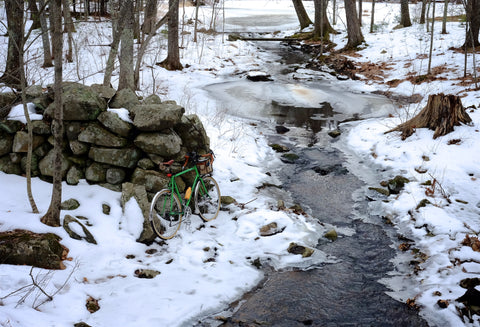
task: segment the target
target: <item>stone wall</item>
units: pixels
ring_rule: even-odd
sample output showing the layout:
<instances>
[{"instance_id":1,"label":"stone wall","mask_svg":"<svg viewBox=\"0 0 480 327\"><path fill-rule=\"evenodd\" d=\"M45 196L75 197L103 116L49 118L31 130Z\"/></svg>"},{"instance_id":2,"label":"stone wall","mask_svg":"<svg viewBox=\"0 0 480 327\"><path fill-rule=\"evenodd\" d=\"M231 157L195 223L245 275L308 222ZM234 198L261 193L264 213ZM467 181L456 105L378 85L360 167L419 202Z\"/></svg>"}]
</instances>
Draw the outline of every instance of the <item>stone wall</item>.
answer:
<instances>
[{"instance_id":1,"label":"stone wall","mask_svg":"<svg viewBox=\"0 0 480 327\"><path fill-rule=\"evenodd\" d=\"M133 91L125 90L117 92L113 89L99 85L85 86L77 83L65 82L63 88L65 135L64 139L62 173L66 182L71 185L75 185L82 179L86 179L89 183L98 184L117 191L122 191L122 183L128 182L145 186L147 192L153 193L166 186L167 180L166 175L158 170L158 163L172 159L181 162L187 152L194 151L201 153L209 152L209 139L198 116L184 114L184 109L173 101L162 102L158 96L152 95L140 101ZM43 119L32 121L33 135L32 175L50 181L53 175L51 120L53 109L53 90L34 86L27 90L28 99L34 112L43 115ZM0 97L1 110L0 121L0 171L11 174L25 175L28 135L26 125L14 117L6 118L17 96L3 93ZM175 164L173 170L180 170L180 164Z\"/></svg>"}]
</instances>

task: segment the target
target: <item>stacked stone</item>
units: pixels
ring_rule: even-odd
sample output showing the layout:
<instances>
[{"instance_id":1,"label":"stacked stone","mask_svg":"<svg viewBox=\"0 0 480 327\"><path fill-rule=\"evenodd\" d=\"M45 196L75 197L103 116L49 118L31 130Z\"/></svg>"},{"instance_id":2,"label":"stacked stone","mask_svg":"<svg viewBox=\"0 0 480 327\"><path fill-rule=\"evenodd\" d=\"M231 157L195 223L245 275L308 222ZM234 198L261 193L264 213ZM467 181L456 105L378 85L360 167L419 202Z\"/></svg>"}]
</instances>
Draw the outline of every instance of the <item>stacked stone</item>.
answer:
<instances>
[{"instance_id":1,"label":"stacked stone","mask_svg":"<svg viewBox=\"0 0 480 327\"><path fill-rule=\"evenodd\" d=\"M132 90L123 90L116 92L111 88L98 85L86 86L77 83L65 82L63 88L65 139L62 155L62 174L69 185L77 185L81 179L86 179L89 183L101 185L120 192L123 183L128 182L145 186L147 192L156 192L166 186L167 180L166 175L157 169L159 163L172 159L180 162L189 151L205 152L209 150L209 139L200 120L197 115L184 115L184 109L173 101L162 102L158 96L152 95L141 101ZM32 175L49 181L53 175L53 137L51 131L51 122L53 114L53 90L36 87L29 89L29 100L35 104L35 110L43 115L43 120L32 121L33 139ZM25 173L28 138L27 127L19 121L0 119L0 171L11 174L21 175ZM123 120L115 111L108 111L107 108L124 108L128 110L130 122ZM10 104L15 97L5 93L3 102Z\"/></svg>"}]
</instances>

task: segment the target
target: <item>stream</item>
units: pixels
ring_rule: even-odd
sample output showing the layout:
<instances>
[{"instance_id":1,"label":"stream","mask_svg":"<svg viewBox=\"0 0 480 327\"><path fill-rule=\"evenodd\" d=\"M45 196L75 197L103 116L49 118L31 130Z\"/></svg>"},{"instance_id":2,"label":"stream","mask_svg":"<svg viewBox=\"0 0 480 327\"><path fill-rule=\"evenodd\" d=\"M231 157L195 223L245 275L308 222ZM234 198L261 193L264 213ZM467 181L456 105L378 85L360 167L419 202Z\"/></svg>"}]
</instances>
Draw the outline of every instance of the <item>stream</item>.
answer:
<instances>
[{"instance_id":1,"label":"stream","mask_svg":"<svg viewBox=\"0 0 480 327\"><path fill-rule=\"evenodd\" d=\"M296 62L306 59L305 55L277 42L258 42L260 50L278 54L280 60L267 63L262 69L271 75L271 81L253 82L236 77L207 87L211 95L220 105L224 104L229 114L255 121L271 143L285 145L298 156L297 160L284 162L276 174L282 182L283 191L293 203L299 203L314 218L333 226L340 231L338 240L332 241L320 238L316 248L337 259L334 263L327 263L308 270L275 271L266 267L264 281L240 300L230 306L231 316L221 323L213 317L204 319L201 326L429 326L415 310L391 297L387 293L392 291L380 281L388 277L396 268L391 261L397 255L399 240L396 230L382 219L381 212L376 210L372 199L381 200L380 195L370 194L365 181L378 183L385 172L379 168L369 166L350 152L341 136L333 139L327 132L338 128L344 133L347 126L338 124L345 121L384 116L395 109L388 99L369 94L356 94L345 89L339 81L326 81L316 77L299 80L291 78L298 69ZM276 133L276 125L289 128L285 134ZM246 21L237 17L231 22L238 25Z\"/></svg>"}]
</instances>

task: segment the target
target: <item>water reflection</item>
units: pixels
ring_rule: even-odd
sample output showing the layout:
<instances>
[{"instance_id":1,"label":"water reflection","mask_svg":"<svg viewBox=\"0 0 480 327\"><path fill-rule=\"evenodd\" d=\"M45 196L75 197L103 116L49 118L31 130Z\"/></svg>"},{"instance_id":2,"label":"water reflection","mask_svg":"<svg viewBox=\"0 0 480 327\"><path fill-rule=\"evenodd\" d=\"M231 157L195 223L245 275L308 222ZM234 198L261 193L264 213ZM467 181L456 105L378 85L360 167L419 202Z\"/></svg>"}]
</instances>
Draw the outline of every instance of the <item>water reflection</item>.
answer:
<instances>
[{"instance_id":1,"label":"water reflection","mask_svg":"<svg viewBox=\"0 0 480 327\"><path fill-rule=\"evenodd\" d=\"M324 128L328 130L336 129L338 125L338 120L334 117L340 113L334 111L334 110L330 103L326 102L319 103L319 107L314 108L310 107L300 107L282 104L276 101L272 101L271 105L271 114L275 119L276 123L282 125L286 124L304 128L313 132L316 133L320 131Z\"/></svg>"}]
</instances>

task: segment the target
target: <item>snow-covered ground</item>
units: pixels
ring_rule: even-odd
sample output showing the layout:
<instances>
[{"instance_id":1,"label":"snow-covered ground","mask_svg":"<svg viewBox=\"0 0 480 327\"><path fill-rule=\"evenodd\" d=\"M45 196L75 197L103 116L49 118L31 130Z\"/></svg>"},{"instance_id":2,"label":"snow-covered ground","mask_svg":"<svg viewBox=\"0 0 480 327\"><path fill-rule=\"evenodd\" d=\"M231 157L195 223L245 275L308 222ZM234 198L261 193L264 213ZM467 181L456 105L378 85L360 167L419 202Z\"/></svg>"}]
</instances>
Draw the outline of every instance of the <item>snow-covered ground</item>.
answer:
<instances>
[{"instance_id":1,"label":"snow-covered ground","mask_svg":"<svg viewBox=\"0 0 480 327\"><path fill-rule=\"evenodd\" d=\"M168 242L149 246L134 242L141 229L140 209L132 204L122 213L119 193L84 183L75 187L64 185L63 199L76 198L82 206L68 214L88 217L97 245L71 239L62 228L51 228L39 223L50 202L51 185L36 179L32 180L34 197L41 213L33 215L27 202L25 178L0 173L0 231L23 228L38 232L53 232L61 236L72 260L63 271L32 270L49 294L59 289L53 300L34 309L45 297L37 290L25 297L27 289L11 294L30 283L30 267L0 265L0 326L68 326L82 321L92 326L129 325L188 326L203 315L218 312L251 288L262 278L262 272L252 265L254 260L268 261L275 267L306 267L333 259L317 250L312 257L305 259L286 251L291 241L313 248L326 229L312 218L276 210L276 199L258 194L257 187L265 182L276 183L275 178L266 174L281 163L259 131L246 120L232 117L209 96L204 87L243 72L261 70L263 62L275 59L269 53L259 52L254 44L241 41L229 42L223 34L200 33L196 45L192 40L192 25L186 25L181 37L183 70L169 73L154 64L166 56L164 33L159 33L146 56L141 76L141 95L156 93L164 100L173 99L186 108L186 113L196 113L202 118L217 157L214 174L224 195L231 195L246 206L233 205L199 230L201 219L195 215L182 226L178 236ZM457 127L452 134L432 140L433 131L419 129L403 142L397 133L382 134L425 106L428 94L444 92L461 95L465 107L478 105L478 92L468 90L457 79L463 75L463 55L448 49L463 44L465 26L458 22L447 23L448 35L439 34L439 22L436 26L432 67L446 66L441 76L449 78L416 85L406 81L392 87L383 82L403 79L409 74L426 75L429 38L424 26L415 24L410 28L393 30L399 15L399 4L377 3L375 11L377 33L369 34L369 4L364 4L364 34L367 46L351 59L358 62L386 63L391 69L383 69L384 79L338 82L352 91L390 91L407 96L418 94L424 96L421 103L397 108L396 115L343 125L343 141L355 155L364 158L367 165L374 164L387 167L392 177L400 174L412 180L400 195L388 197L381 210L399 229L400 233L415 241L413 246L426 256L408 288L403 276L395 273L383 282L392 287L391 295L403 301L415 297L421 313L432 325L447 326L480 325L477 315L474 323L462 322L455 308L463 306L453 301L466 291L459 286L460 280L480 274L480 254L461 244L466 235L475 236L479 234L480 164L475 152L480 148L478 109L468 109L473 125ZM217 12L216 29L230 31L240 28L255 13L258 31L271 31L272 26L286 34L297 28L291 1L276 0L254 1L227 1ZM102 82L102 72L108 53L108 44L111 31L109 24L78 23L75 39L74 63L65 65L64 79L89 84ZM45 85L52 82L53 71L42 69L40 43L38 39L28 51L29 60L27 73L29 82ZM269 237L259 237L259 228L271 222L286 228L282 233ZM346 43L343 13L334 27L342 33L331 36L339 48ZM139 269L156 269L161 273L153 279L138 279L134 272ZM212 15L210 7L201 7L200 20L208 30ZM100 310L91 315L85 305L89 297L99 300ZM0 57L4 63L7 38L0 37ZM193 7L179 12L187 20L193 17ZM411 5L412 20L418 16L420 5ZM395 261L411 260L411 253L399 254ZM440 309L436 303L440 299L450 302L446 309ZM431 204L416 210L418 203L426 197ZM102 213L102 203L112 207L109 216ZM430 191L421 183L436 180ZM311 13L312 2L305 1L305 5ZM439 16L443 11L440 5L436 11ZM228 24L223 25L223 13Z\"/></svg>"}]
</instances>

